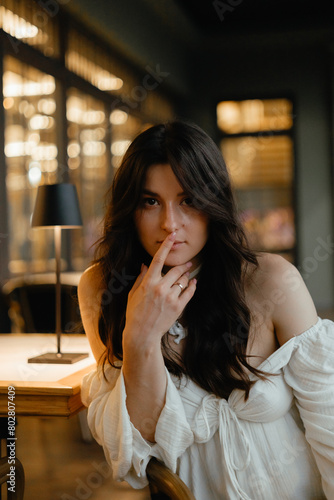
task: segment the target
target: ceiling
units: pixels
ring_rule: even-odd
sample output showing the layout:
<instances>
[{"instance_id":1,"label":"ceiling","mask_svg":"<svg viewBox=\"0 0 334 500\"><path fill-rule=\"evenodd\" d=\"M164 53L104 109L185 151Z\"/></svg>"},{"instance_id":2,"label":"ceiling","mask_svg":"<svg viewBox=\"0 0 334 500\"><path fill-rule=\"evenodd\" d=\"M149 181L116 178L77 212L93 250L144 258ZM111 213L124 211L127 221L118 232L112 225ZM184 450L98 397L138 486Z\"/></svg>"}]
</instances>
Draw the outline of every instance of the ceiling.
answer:
<instances>
[{"instance_id":1,"label":"ceiling","mask_svg":"<svg viewBox=\"0 0 334 500\"><path fill-rule=\"evenodd\" d=\"M232 33L268 32L283 31L289 29L314 29L334 27L333 0L233 0L175 0L179 6L203 34L220 35Z\"/></svg>"}]
</instances>

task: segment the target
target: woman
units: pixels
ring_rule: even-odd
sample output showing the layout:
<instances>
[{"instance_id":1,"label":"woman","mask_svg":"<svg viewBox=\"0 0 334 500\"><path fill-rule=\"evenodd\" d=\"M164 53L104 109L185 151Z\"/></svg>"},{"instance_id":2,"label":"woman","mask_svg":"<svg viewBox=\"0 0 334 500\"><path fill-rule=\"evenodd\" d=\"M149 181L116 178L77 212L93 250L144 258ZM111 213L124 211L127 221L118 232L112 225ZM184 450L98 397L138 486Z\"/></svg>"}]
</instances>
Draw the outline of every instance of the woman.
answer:
<instances>
[{"instance_id":1,"label":"woman","mask_svg":"<svg viewBox=\"0 0 334 500\"><path fill-rule=\"evenodd\" d=\"M79 287L79 300L84 327L99 367L84 379L82 393L88 412L89 425L95 438L103 447L116 479L124 479L137 489L147 485L145 469L152 455L161 460L184 480L198 500L245 499L317 499L334 497L334 331L331 321L318 319L312 300L296 268L279 256L264 253L257 255L249 249L239 220L224 160L214 142L197 126L178 122L153 127L140 134L129 147L113 183L96 261L83 275Z\"/></svg>"}]
</instances>

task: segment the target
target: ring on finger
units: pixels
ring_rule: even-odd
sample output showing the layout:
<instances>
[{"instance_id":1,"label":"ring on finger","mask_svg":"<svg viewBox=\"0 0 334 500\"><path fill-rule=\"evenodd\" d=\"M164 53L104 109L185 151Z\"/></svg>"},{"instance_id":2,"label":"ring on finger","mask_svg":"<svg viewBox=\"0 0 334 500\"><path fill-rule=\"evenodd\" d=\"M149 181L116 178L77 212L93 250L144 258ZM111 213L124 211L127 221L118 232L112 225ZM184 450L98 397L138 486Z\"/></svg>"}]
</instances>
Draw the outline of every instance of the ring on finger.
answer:
<instances>
[{"instance_id":1,"label":"ring on finger","mask_svg":"<svg viewBox=\"0 0 334 500\"><path fill-rule=\"evenodd\" d=\"M173 286L176 285L180 287L180 288L182 292L185 288L185 286L178 282L176 283L174 283Z\"/></svg>"}]
</instances>

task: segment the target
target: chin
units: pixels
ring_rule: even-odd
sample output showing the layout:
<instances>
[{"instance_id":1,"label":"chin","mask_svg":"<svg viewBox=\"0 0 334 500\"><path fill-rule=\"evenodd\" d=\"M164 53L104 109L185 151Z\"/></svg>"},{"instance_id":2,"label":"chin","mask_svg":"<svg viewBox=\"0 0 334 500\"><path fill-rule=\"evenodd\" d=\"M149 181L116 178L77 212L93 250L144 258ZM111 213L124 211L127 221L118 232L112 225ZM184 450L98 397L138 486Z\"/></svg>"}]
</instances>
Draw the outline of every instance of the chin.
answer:
<instances>
[{"instance_id":1,"label":"chin","mask_svg":"<svg viewBox=\"0 0 334 500\"><path fill-rule=\"evenodd\" d=\"M173 267L184 264L190 260L192 259L184 259L180 257L170 257L172 258L167 258L165 262L165 266L172 267Z\"/></svg>"}]
</instances>

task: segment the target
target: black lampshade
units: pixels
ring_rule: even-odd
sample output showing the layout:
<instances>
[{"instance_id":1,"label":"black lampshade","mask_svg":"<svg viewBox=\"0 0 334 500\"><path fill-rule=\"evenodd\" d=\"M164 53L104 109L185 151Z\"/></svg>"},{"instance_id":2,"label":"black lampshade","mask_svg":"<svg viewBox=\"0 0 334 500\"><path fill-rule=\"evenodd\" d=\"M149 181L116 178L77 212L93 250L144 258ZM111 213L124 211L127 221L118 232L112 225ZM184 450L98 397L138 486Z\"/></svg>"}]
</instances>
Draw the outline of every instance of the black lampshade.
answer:
<instances>
[{"instance_id":1,"label":"black lampshade","mask_svg":"<svg viewBox=\"0 0 334 500\"><path fill-rule=\"evenodd\" d=\"M82 225L82 221L76 188L73 184L67 183L58 183L60 184L43 185L38 187L37 195L31 223L32 227L49 226L56 226L77 227Z\"/></svg>"}]
</instances>

